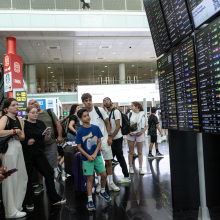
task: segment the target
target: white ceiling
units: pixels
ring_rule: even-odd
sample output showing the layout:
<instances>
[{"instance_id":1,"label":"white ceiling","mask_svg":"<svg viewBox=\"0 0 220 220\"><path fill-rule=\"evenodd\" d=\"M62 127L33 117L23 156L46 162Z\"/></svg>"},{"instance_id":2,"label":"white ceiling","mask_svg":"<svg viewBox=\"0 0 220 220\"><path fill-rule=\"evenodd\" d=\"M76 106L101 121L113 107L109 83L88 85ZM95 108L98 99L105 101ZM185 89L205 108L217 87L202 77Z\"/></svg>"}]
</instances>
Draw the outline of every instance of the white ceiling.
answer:
<instances>
[{"instance_id":1,"label":"white ceiling","mask_svg":"<svg viewBox=\"0 0 220 220\"><path fill-rule=\"evenodd\" d=\"M142 79L147 78L152 78L152 74L151 70L156 68L156 57L152 40L149 32L141 31L97 31L89 32L85 31L69 32L18 32L0 32L0 60L3 61L3 56L7 53L6 44L6 37L15 37L17 40L17 54L23 57L23 64L37 64L37 76L38 80L42 77L49 81L53 79L51 75L47 76L48 69L49 65L57 81L64 80L64 81L75 80L76 78L81 78L81 82L91 78L97 78L97 76L107 74L111 76L115 75L118 76L118 67L119 63L126 63L126 74L138 74ZM100 49L102 46L109 46L109 49ZM50 49L50 47L57 47L57 49Z\"/></svg>"}]
</instances>

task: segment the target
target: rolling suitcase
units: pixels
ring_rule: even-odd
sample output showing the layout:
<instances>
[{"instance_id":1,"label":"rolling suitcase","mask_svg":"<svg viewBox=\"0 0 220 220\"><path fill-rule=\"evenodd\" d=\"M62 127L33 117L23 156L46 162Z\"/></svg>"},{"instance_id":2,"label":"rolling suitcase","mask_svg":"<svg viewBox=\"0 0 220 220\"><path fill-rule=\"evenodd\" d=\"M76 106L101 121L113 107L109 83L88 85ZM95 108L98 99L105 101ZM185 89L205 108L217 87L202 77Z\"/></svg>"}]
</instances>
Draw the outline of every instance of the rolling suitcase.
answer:
<instances>
[{"instance_id":1,"label":"rolling suitcase","mask_svg":"<svg viewBox=\"0 0 220 220\"><path fill-rule=\"evenodd\" d=\"M70 145L66 144L64 148L64 160L65 170L66 174L73 175L74 175L74 157L75 155L78 151L77 146L76 144L72 145Z\"/></svg>"},{"instance_id":2,"label":"rolling suitcase","mask_svg":"<svg viewBox=\"0 0 220 220\"><path fill-rule=\"evenodd\" d=\"M75 154L74 163L74 183L75 191L82 192L87 192L87 178L84 174L83 176L82 160L81 157L81 153L79 152ZM95 175L94 173L93 184L93 188L95 185Z\"/></svg>"}]
</instances>

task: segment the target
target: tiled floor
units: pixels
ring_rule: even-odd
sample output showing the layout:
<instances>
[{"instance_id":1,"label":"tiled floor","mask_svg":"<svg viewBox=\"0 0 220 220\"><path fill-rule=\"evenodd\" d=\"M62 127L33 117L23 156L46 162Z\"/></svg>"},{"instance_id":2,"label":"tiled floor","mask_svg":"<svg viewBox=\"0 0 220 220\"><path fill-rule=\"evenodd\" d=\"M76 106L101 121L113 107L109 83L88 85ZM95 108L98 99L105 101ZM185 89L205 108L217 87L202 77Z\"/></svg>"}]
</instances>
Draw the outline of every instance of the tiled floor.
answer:
<instances>
[{"instance_id":1,"label":"tiled floor","mask_svg":"<svg viewBox=\"0 0 220 220\"><path fill-rule=\"evenodd\" d=\"M130 184L120 185L120 192L109 192L112 199L111 203L106 203L95 194L93 194L94 202L97 210L93 213L88 212L85 206L87 199L87 194L79 194L74 191L74 187L73 178L70 176L66 178L64 173L56 178L56 186L58 193L67 198L67 203L59 208L50 208L45 189L43 194L37 197L35 203L35 209L33 213L28 213L27 217L22 219L43 220L49 219L50 220L96 220L102 219L103 220L115 220L113 219L124 220L130 219L139 220L168 220L172 219L185 220L194 220L198 219L198 210L183 212L173 213L172 206L170 176L169 151L167 143L159 144L161 153L165 154L165 157L160 159L156 159L149 161L146 156L148 151L148 139L146 139L143 154L144 152L144 160L143 167L147 173L143 176L138 174L138 159L135 159L134 168L135 166L135 174L131 176L132 180ZM118 164L114 169L114 180L116 182L123 177L120 166ZM211 219L215 220L220 219L220 208L210 209ZM125 142L124 150L124 154L127 162L127 153L128 149ZM0 214L0 219L2 220L5 218Z\"/></svg>"}]
</instances>

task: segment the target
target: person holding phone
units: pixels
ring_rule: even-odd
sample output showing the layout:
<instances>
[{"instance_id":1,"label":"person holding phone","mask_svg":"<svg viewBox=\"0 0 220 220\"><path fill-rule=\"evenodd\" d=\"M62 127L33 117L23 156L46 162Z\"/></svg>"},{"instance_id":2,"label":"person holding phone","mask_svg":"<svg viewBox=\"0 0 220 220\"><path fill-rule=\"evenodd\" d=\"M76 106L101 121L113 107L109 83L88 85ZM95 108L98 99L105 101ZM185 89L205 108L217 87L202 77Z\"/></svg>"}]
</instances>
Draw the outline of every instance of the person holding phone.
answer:
<instances>
[{"instance_id":1,"label":"person holding phone","mask_svg":"<svg viewBox=\"0 0 220 220\"><path fill-rule=\"evenodd\" d=\"M33 200L34 194L32 184L32 172L34 166L45 178L45 182L50 202L53 206L58 205L65 204L66 200L61 198L56 192L55 187L53 176L53 170L49 163L44 154L45 144L44 142L49 140L51 137L51 133L50 128L47 128L43 121L37 120L38 114L38 109L33 105L27 107L26 112L26 117L27 119L24 123L24 127L25 139L22 143L24 158L26 166L28 177L27 191L25 196L24 205L28 211L34 211L34 204Z\"/></svg>"},{"instance_id":2,"label":"person holding phone","mask_svg":"<svg viewBox=\"0 0 220 220\"><path fill-rule=\"evenodd\" d=\"M4 179L8 177L3 174L7 173L7 168L5 167L0 167L0 185Z\"/></svg>"},{"instance_id":3,"label":"person holding phone","mask_svg":"<svg viewBox=\"0 0 220 220\"><path fill-rule=\"evenodd\" d=\"M16 172L2 182L2 192L3 200L5 211L5 218L20 218L26 216L26 212L22 212L22 204L24 200L25 195L27 186L27 174L24 161L21 143L19 142L25 139L22 120L17 117L18 109L19 111L18 102L13 98L5 99L3 106L3 115L0 120L0 137L4 137L10 135L14 136L8 141L8 147L7 152L3 154L2 159L3 157L2 165L7 167L8 170L14 169L18 169L18 172Z\"/></svg>"}]
</instances>

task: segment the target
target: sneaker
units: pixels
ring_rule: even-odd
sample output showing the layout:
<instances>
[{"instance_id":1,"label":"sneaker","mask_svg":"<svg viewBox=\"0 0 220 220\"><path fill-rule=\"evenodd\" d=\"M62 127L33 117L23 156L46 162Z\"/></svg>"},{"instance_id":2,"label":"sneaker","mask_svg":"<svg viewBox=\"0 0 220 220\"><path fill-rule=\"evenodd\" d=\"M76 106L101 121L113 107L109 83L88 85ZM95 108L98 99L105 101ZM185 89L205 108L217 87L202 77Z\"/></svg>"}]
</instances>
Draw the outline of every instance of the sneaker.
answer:
<instances>
[{"instance_id":1,"label":"sneaker","mask_svg":"<svg viewBox=\"0 0 220 220\"><path fill-rule=\"evenodd\" d=\"M89 201L89 203L88 201L86 206L88 210L89 211L95 211L96 210L94 205L93 202L94 201Z\"/></svg>"},{"instance_id":2,"label":"sneaker","mask_svg":"<svg viewBox=\"0 0 220 220\"><path fill-rule=\"evenodd\" d=\"M66 203L66 199L61 199L61 200L53 204L54 206L59 205L65 204Z\"/></svg>"},{"instance_id":3,"label":"sneaker","mask_svg":"<svg viewBox=\"0 0 220 220\"><path fill-rule=\"evenodd\" d=\"M26 206L26 210L29 211L33 211L34 209L34 204L27 204Z\"/></svg>"},{"instance_id":4,"label":"sneaker","mask_svg":"<svg viewBox=\"0 0 220 220\"><path fill-rule=\"evenodd\" d=\"M140 176L141 175L145 175L145 173L141 168L139 171Z\"/></svg>"},{"instance_id":5,"label":"sneaker","mask_svg":"<svg viewBox=\"0 0 220 220\"><path fill-rule=\"evenodd\" d=\"M112 166L115 166L119 164L119 162L113 159L112 162Z\"/></svg>"},{"instance_id":6,"label":"sneaker","mask_svg":"<svg viewBox=\"0 0 220 220\"><path fill-rule=\"evenodd\" d=\"M101 189L101 184L97 184L96 189L96 193L100 193Z\"/></svg>"},{"instance_id":7,"label":"sneaker","mask_svg":"<svg viewBox=\"0 0 220 220\"><path fill-rule=\"evenodd\" d=\"M133 167L130 167L129 169L129 173L132 174L134 174L134 170Z\"/></svg>"},{"instance_id":8,"label":"sneaker","mask_svg":"<svg viewBox=\"0 0 220 220\"><path fill-rule=\"evenodd\" d=\"M34 190L34 194L36 194L36 195L41 193L44 189L44 188L43 184L39 184L39 186Z\"/></svg>"},{"instance_id":9,"label":"sneaker","mask_svg":"<svg viewBox=\"0 0 220 220\"><path fill-rule=\"evenodd\" d=\"M163 157L165 156L158 151L156 154L156 157Z\"/></svg>"},{"instance_id":10,"label":"sneaker","mask_svg":"<svg viewBox=\"0 0 220 220\"><path fill-rule=\"evenodd\" d=\"M155 156L151 154L153 153L149 153L148 155L148 159L154 159L155 157Z\"/></svg>"},{"instance_id":11,"label":"sneaker","mask_svg":"<svg viewBox=\"0 0 220 220\"><path fill-rule=\"evenodd\" d=\"M110 189L116 192L120 191L120 188L114 184L114 183L113 181L110 185L109 183L109 189Z\"/></svg>"},{"instance_id":12,"label":"sneaker","mask_svg":"<svg viewBox=\"0 0 220 220\"><path fill-rule=\"evenodd\" d=\"M111 198L106 192L102 193L100 191L99 196L105 200L106 202L110 202L111 200Z\"/></svg>"},{"instance_id":13,"label":"sneaker","mask_svg":"<svg viewBox=\"0 0 220 220\"><path fill-rule=\"evenodd\" d=\"M117 182L120 183L130 183L131 181L132 180L128 177L126 177L121 179Z\"/></svg>"},{"instance_id":14,"label":"sneaker","mask_svg":"<svg viewBox=\"0 0 220 220\"><path fill-rule=\"evenodd\" d=\"M58 164L57 170L60 174L62 171L62 165Z\"/></svg>"},{"instance_id":15,"label":"sneaker","mask_svg":"<svg viewBox=\"0 0 220 220\"><path fill-rule=\"evenodd\" d=\"M6 217L7 218L11 218L9 219L14 218L21 218L25 216L26 216L26 212L20 212L18 211L14 216Z\"/></svg>"}]
</instances>

